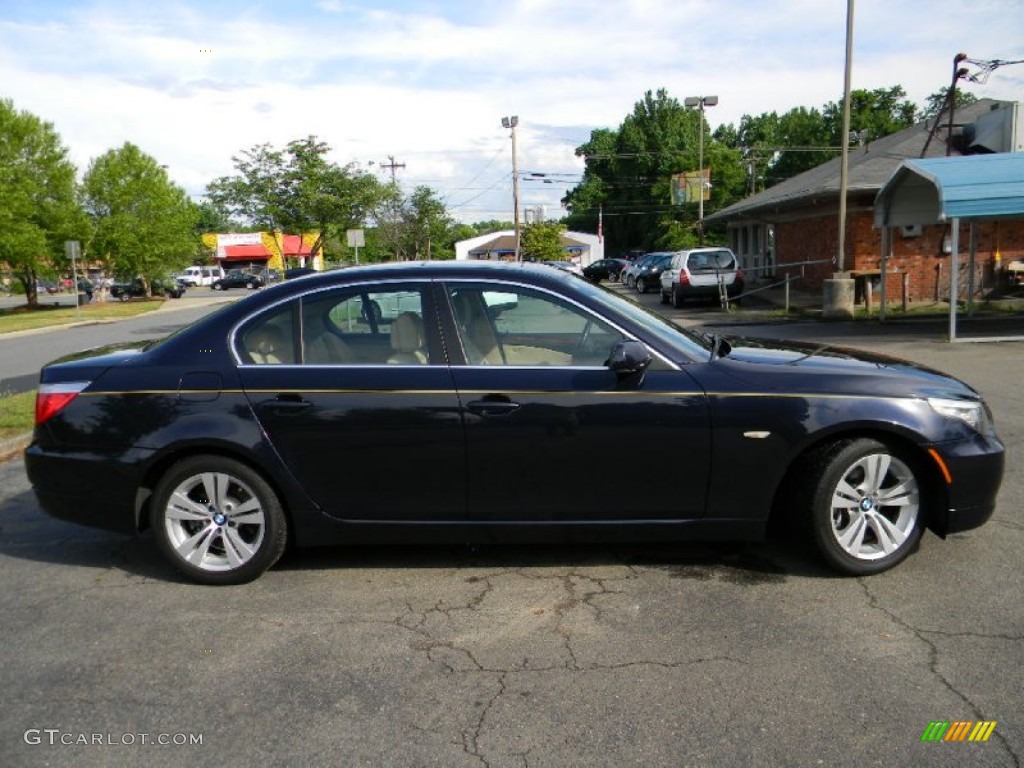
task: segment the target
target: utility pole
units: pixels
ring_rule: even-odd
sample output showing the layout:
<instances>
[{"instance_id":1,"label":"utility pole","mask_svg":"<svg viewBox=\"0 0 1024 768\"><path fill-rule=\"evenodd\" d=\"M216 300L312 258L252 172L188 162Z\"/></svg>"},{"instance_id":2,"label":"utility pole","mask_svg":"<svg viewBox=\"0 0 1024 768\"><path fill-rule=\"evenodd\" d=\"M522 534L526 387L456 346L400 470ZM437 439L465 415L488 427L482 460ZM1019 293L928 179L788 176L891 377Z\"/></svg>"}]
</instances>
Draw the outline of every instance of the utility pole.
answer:
<instances>
[{"instance_id":1,"label":"utility pole","mask_svg":"<svg viewBox=\"0 0 1024 768\"><path fill-rule=\"evenodd\" d=\"M502 126L510 130L511 134L513 176L513 195L515 242L515 260L519 261L521 257L521 238L519 210L519 178L517 162L516 133L516 128L518 124L518 116L502 117Z\"/></svg>"},{"instance_id":2,"label":"utility pole","mask_svg":"<svg viewBox=\"0 0 1024 768\"><path fill-rule=\"evenodd\" d=\"M854 0L847 0L846 40L842 129L840 136L842 147L841 155L838 227L838 248L836 258L836 273L843 273L845 269L845 244L847 211L848 165L851 100L851 82L854 18Z\"/></svg>"},{"instance_id":3,"label":"utility pole","mask_svg":"<svg viewBox=\"0 0 1024 768\"><path fill-rule=\"evenodd\" d=\"M688 97L684 99L684 107L699 107L699 165L700 183L698 219L698 230L699 244L704 245L704 198L709 188L710 184L703 167L703 144L705 107L717 106L718 98L715 94L710 96Z\"/></svg>"},{"instance_id":4,"label":"utility pole","mask_svg":"<svg viewBox=\"0 0 1024 768\"><path fill-rule=\"evenodd\" d=\"M394 156L390 155L388 157L388 163L381 162L379 166L383 169L386 169L390 171L392 184L396 183L396 170L400 168L404 169L407 165L404 163L397 163Z\"/></svg>"}]
</instances>

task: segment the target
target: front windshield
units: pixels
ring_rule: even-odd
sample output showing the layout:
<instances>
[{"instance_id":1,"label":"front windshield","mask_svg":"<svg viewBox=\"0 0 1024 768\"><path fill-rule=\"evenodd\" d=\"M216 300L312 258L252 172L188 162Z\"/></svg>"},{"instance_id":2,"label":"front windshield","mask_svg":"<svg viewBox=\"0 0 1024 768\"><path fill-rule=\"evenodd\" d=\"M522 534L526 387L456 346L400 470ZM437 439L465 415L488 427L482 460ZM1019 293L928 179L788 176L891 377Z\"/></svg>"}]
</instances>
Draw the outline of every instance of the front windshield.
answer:
<instances>
[{"instance_id":1,"label":"front windshield","mask_svg":"<svg viewBox=\"0 0 1024 768\"><path fill-rule=\"evenodd\" d=\"M688 330L679 324L649 309L635 301L603 286L587 282L579 287L582 291L590 293L601 302L612 304L615 310L642 326L666 348L679 349L687 358L676 362L702 362L708 359L714 345L709 336Z\"/></svg>"}]
</instances>

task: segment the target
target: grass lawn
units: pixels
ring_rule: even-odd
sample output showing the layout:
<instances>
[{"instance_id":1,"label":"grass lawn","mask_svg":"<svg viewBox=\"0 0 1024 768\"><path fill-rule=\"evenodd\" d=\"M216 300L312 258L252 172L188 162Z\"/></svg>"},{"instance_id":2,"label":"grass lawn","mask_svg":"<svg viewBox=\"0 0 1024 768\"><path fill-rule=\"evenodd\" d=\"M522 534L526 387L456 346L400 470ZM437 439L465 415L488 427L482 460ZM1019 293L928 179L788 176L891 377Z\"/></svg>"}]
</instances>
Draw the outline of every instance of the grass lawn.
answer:
<instances>
[{"instance_id":1,"label":"grass lawn","mask_svg":"<svg viewBox=\"0 0 1024 768\"><path fill-rule=\"evenodd\" d=\"M6 395L0 394L0 441L9 439L31 431L34 423L35 391L12 395Z\"/></svg>"},{"instance_id":2,"label":"grass lawn","mask_svg":"<svg viewBox=\"0 0 1024 768\"><path fill-rule=\"evenodd\" d=\"M108 302L85 305L77 310L73 307L42 306L31 310L24 306L0 310L0 334L24 330L83 321L93 321L128 318L157 309L163 304L163 299L157 300L135 300L127 302Z\"/></svg>"}]
</instances>

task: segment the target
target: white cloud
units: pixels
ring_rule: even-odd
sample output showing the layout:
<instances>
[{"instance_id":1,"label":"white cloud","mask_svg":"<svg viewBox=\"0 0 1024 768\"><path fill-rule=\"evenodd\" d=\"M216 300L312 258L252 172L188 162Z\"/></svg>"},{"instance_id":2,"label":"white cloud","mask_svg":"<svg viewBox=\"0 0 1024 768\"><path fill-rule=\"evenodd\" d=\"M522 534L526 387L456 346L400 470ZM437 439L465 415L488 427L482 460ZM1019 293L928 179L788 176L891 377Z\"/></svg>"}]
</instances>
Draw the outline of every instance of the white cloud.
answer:
<instances>
[{"instance_id":1,"label":"white cloud","mask_svg":"<svg viewBox=\"0 0 1024 768\"><path fill-rule=\"evenodd\" d=\"M0 95L53 123L83 170L90 158L130 140L169 166L172 177L197 196L213 177L231 172L231 155L260 142L278 145L313 133L333 145L337 161L381 162L390 155L407 166L397 174L406 186L427 182L451 202L468 201L461 218L492 218L510 209L510 145L499 118L517 113L521 168L552 173L578 173L582 166L572 149L587 138L587 126L617 126L646 91L665 87L673 97L716 93L720 105L708 111L709 123L737 122L742 115L821 104L841 98L846 5L832 0L788 0L774 4L742 0L631 0L603 3L580 0L485 0L439 4L326 0L304 6L291 2L205 4L192 0L143 6L123 0L40 0L30 18L0 6L0 38L17 42L0 50ZM1024 59L1024 15L1018 0L984 0L937 9L923 0L859 0L855 22L854 88L903 86L916 103L949 83L953 55L960 49L977 58ZM996 70L986 86L967 86L975 95L1024 99L1024 65ZM556 206L568 184L524 183L524 203Z\"/></svg>"}]
</instances>

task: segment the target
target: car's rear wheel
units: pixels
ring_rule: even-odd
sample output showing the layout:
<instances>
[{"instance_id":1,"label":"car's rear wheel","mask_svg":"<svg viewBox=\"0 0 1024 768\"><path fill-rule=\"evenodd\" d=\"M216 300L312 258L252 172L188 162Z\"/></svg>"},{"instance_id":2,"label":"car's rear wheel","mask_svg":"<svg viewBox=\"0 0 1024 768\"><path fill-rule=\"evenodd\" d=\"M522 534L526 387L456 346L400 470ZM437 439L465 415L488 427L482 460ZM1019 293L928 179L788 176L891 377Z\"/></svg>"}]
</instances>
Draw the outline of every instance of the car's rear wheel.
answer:
<instances>
[{"instance_id":1,"label":"car's rear wheel","mask_svg":"<svg viewBox=\"0 0 1024 768\"><path fill-rule=\"evenodd\" d=\"M883 571L899 563L915 549L923 532L923 516L924 474L917 461L872 438L837 442L821 451L808 466L807 482L809 491L805 496L813 541L828 564L837 570L851 575L868 575Z\"/></svg>"},{"instance_id":2,"label":"car's rear wheel","mask_svg":"<svg viewBox=\"0 0 1024 768\"><path fill-rule=\"evenodd\" d=\"M676 287L673 286L671 293L671 302L674 308L682 308L683 304L683 298L681 294L677 291Z\"/></svg>"},{"instance_id":3,"label":"car's rear wheel","mask_svg":"<svg viewBox=\"0 0 1024 768\"><path fill-rule=\"evenodd\" d=\"M223 285L216 283L215 283L211 285L212 289L217 290L222 290L224 289Z\"/></svg>"},{"instance_id":4,"label":"car's rear wheel","mask_svg":"<svg viewBox=\"0 0 1024 768\"><path fill-rule=\"evenodd\" d=\"M662 290L660 292L660 304L669 304L669 298L667 294Z\"/></svg>"},{"instance_id":5,"label":"car's rear wheel","mask_svg":"<svg viewBox=\"0 0 1024 768\"><path fill-rule=\"evenodd\" d=\"M634 279L632 275L627 275L625 279L625 283L626 287L633 287L634 285Z\"/></svg>"},{"instance_id":6,"label":"car's rear wheel","mask_svg":"<svg viewBox=\"0 0 1024 768\"><path fill-rule=\"evenodd\" d=\"M268 483L256 472L244 464L226 457L200 455L183 460L172 466L156 486L153 499L153 527L160 549L177 569L192 580L207 584L239 584L253 580L273 565L285 550L287 527L280 501Z\"/></svg>"}]
</instances>

